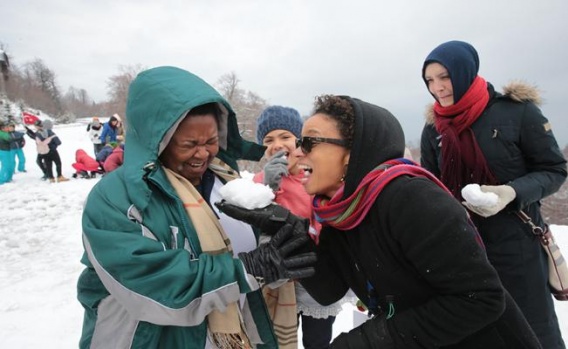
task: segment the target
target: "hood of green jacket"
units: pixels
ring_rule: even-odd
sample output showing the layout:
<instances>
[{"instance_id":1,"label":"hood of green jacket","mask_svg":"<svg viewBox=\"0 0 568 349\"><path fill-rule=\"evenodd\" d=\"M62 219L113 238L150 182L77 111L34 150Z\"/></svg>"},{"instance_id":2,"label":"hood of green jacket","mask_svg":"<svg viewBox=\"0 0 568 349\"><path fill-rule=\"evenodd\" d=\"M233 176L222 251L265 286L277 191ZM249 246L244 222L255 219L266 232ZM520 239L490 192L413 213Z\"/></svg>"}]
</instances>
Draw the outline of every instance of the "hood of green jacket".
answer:
<instances>
[{"instance_id":1,"label":"hood of green jacket","mask_svg":"<svg viewBox=\"0 0 568 349\"><path fill-rule=\"evenodd\" d=\"M187 71L173 67L158 67L141 72L130 85L126 111L127 121L126 141L128 144L124 162L124 166L137 168L141 170L148 163L157 162L160 143L168 131L191 109L204 104L214 102L219 104L225 113L220 128L220 143L221 147L218 157L237 170L236 160L259 160L265 151L261 146L243 139L240 135L235 114L228 102L212 87L200 78Z\"/></svg>"},{"instance_id":2,"label":"hood of green jacket","mask_svg":"<svg viewBox=\"0 0 568 349\"><path fill-rule=\"evenodd\" d=\"M243 139L238 129L236 116L230 105L214 88L197 76L187 71L174 67L165 66L150 69L140 73L130 85L126 110L126 141L123 169L129 187L145 186L141 181L151 172L161 167L158 159L161 143L168 131L179 124L180 119L184 117L189 110L201 105L214 102L219 104L224 112L219 128L219 138L220 150L217 156L231 167L238 171L236 160L240 159L258 161L264 153L264 148L260 145Z\"/></svg>"}]
</instances>

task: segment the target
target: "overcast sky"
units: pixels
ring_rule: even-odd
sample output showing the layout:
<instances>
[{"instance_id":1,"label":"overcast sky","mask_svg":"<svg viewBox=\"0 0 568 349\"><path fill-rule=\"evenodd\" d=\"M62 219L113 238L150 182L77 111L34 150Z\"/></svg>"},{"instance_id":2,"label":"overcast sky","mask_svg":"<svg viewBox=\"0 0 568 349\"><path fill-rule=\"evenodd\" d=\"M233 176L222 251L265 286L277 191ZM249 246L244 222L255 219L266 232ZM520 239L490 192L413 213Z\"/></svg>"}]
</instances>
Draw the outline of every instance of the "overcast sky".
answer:
<instances>
[{"instance_id":1,"label":"overcast sky","mask_svg":"<svg viewBox=\"0 0 568 349\"><path fill-rule=\"evenodd\" d=\"M244 89L255 92L270 103L294 107L304 115L309 113L315 96L326 93L350 95L387 108L399 119L406 133L408 142L418 142L423 124L424 108L432 100L421 78L421 68L426 55L439 43L456 39L470 42L479 52L481 64L480 74L499 89L511 80L522 80L540 87L545 102L541 108L552 123L554 132L561 146L568 145L568 0L476 0L341 1L327 0L249 0L227 1L165 0L159 1L131 0L0 0L0 41L17 66L40 57L56 74L58 83L64 93L71 86L85 89L95 101L107 100L107 78L118 73L121 65L140 65L146 67L174 65L192 72L214 85L223 74L235 72Z\"/></svg>"}]
</instances>

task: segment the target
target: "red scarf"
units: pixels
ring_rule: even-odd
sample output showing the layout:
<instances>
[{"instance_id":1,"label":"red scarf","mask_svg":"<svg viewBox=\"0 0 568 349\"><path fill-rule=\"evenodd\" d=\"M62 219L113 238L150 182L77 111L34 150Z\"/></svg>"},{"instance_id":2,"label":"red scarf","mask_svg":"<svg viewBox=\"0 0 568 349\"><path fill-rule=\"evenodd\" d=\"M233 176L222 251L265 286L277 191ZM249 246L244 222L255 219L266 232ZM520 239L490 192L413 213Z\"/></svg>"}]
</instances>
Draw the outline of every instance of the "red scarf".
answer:
<instances>
[{"instance_id":1,"label":"red scarf","mask_svg":"<svg viewBox=\"0 0 568 349\"><path fill-rule=\"evenodd\" d=\"M466 185L471 183L496 184L496 181L488 166L485 158L470 127L483 112L489 100L486 81L482 77L477 76L464 96L456 103L447 107L443 107L436 101L434 105L436 131L441 135L442 158L441 179L446 185L454 197L461 201L461 189Z\"/></svg>"}]
</instances>

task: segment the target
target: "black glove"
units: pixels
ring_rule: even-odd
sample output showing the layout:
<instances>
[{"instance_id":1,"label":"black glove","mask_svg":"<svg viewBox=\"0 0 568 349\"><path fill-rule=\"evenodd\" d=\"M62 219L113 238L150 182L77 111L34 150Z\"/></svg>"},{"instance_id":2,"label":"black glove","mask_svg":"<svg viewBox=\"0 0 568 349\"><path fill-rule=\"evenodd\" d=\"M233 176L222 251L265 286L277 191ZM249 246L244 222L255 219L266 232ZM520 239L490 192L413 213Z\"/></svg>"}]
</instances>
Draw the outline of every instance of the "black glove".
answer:
<instances>
[{"instance_id":1,"label":"black glove","mask_svg":"<svg viewBox=\"0 0 568 349\"><path fill-rule=\"evenodd\" d=\"M216 207L222 212L235 219L242 221L259 229L262 233L273 236L285 224L289 224L293 226L295 233L308 233L309 220L304 218L299 217L291 213L288 209L276 204L271 204L263 208L257 209L247 209L223 201L215 203Z\"/></svg>"},{"instance_id":2,"label":"black glove","mask_svg":"<svg viewBox=\"0 0 568 349\"><path fill-rule=\"evenodd\" d=\"M353 349L372 348L383 349L396 348L388 330L385 315L365 321L362 325L361 325L353 329L347 333L342 333L334 339L330 345L330 349Z\"/></svg>"},{"instance_id":3,"label":"black glove","mask_svg":"<svg viewBox=\"0 0 568 349\"><path fill-rule=\"evenodd\" d=\"M259 279L261 283L269 284L275 281L285 279L298 279L312 276L315 272L314 266L317 260L315 252L311 252L299 254L294 254L293 251L310 242L310 239L307 234L301 235L294 235L292 225L286 224L278 231L268 243L261 245L251 252L242 252L237 255L242 262L247 272Z\"/></svg>"},{"instance_id":4,"label":"black glove","mask_svg":"<svg viewBox=\"0 0 568 349\"><path fill-rule=\"evenodd\" d=\"M281 150L272 156L264 166L264 184L268 185L273 191L277 191L280 187L283 176L288 175L288 161L285 156L285 151Z\"/></svg>"}]
</instances>

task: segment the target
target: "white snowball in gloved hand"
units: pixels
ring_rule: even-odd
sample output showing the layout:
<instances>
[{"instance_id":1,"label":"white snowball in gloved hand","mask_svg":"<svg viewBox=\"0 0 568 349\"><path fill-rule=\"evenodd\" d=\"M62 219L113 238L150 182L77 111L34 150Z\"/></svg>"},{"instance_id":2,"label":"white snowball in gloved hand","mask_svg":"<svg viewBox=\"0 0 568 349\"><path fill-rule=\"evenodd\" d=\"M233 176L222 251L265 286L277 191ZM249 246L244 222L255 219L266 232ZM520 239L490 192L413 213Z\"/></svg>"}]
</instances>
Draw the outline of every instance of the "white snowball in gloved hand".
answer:
<instances>
[{"instance_id":1,"label":"white snowball in gloved hand","mask_svg":"<svg viewBox=\"0 0 568 349\"><path fill-rule=\"evenodd\" d=\"M492 192L482 192L479 184L467 184L461 191L462 196L466 201L468 203L474 206L492 206L496 204L498 200L498 195Z\"/></svg>"},{"instance_id":2,"label":"white snowball in gloved hand","mask_svg":"<svg viewBox=\"0 0 568 349\"><path fill-rule=\"evenodd\" d=\"M496 186L488 185L483 185L479 187L482 193L494 193L497 197L497 201L492 205L477 206L470 203L468 201L462 202L463 205L473 212L483 217L489 217L494 215L498 213L504 209L507 205L515 199L516 195L514 188L508 185L500 185Z\"/></svg>"},{"instance_id":3,"label":"white snowball in gloved hand","mask_svg":"<svg viewBox=\"0 0 568 349\"><path fill-rule=\"evenodd\" d=\"M241 207L248 209L252 209L263 208L271 204L275 196L269 186L253 182L254 181L247 179L240 178L227 182L219 191L221 197L229 203Z\"/></svg>"}]
</instances>

